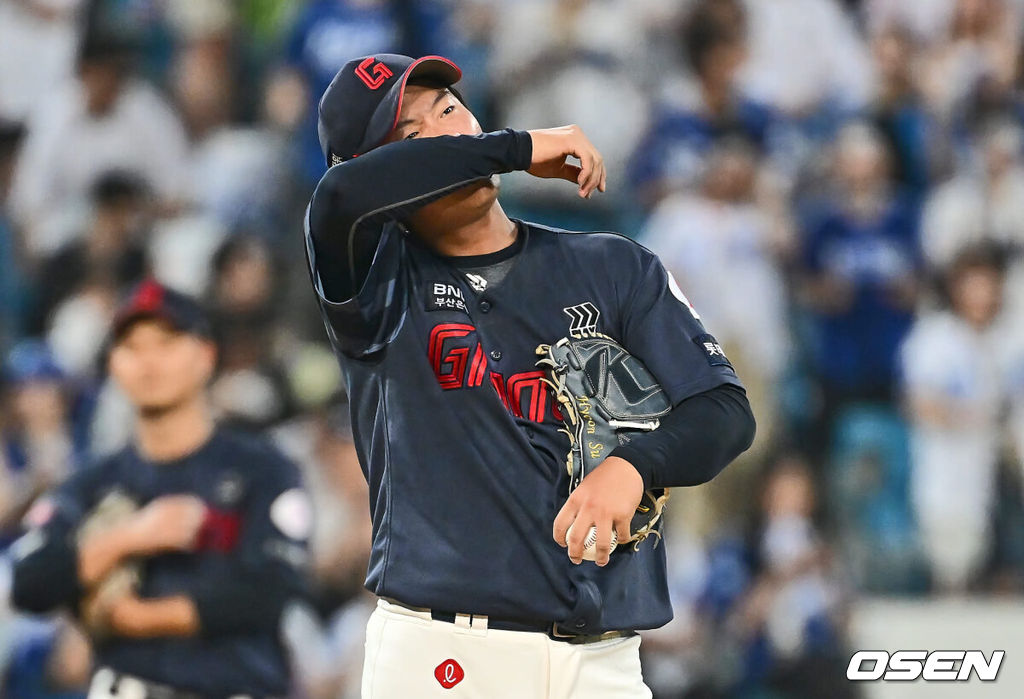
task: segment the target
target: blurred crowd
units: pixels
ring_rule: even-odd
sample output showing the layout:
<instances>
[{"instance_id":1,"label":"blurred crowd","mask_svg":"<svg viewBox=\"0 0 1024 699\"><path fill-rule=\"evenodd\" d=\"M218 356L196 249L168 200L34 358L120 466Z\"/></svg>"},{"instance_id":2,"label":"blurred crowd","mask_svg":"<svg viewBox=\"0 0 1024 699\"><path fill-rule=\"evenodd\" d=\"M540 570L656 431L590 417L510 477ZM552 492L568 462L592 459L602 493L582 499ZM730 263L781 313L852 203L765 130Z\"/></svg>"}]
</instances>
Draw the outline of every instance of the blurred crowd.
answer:
<instances>
[{"instance_id":1,"label":"blurred crowd","mask_svg":"<svg viewBox=\"0 0 1024 699\"><path fill-rule=\"evenodd\" d=\"M677 619L645 639L645 674L657 697L844 697L847 614L860 594L989 595L1024 593L1024 56L1024 0L71 0L0 0L0 540L11 542L31 501L91 458L120 448L130 436L130 412L98 362L115 301L145 274L204 299L215 321L221 354L212 396L223 421L269 432L302 467L318 508L311 592L287 617L301 697L356 697L369 594L360 588L368 554L368 502L346 418L345 391L310 292L301 237L302 210L325 167L315 132L315 102L339 67L351 57L382 51L450 56L465 70L460 90L486 130L580 124L607 157L609 193L581 202L571 188L514 174L503 178L504 198L512 215L570 229L622 231L657 251L727 352L747 386L760 428L755 447L708 487L674 494L666 536ZM71 625L1 614L0 655L6 697L77 696L89 651Z\"/></svg>"}]
</instances>

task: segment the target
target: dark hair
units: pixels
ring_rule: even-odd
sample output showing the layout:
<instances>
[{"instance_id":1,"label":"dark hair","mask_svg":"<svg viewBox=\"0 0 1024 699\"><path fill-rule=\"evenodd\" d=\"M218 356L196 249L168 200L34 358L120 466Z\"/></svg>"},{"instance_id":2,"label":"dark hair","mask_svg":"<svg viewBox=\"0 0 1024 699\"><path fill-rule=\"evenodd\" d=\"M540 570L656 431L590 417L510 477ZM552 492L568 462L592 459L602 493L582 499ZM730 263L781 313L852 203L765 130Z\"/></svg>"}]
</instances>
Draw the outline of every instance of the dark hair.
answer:
<instances>
[{"instance_id":1,"label":"dark hair","mask_svg":"<svg viewBox=\"0 0 1024 699\"><path fill-rule=\"evenodd\" d=\"M144 178L134 172L120 169L114 169L102 173L94 180L90 190L90 199L99 207L114 206L139 200L148 194L149 187Z\"/></svg>"},{"instance_id":2,"label":"dark hair","mask_svg":"<svg viewBox=\"0 0 1024 699\"><path fill-rule=\"evenodd\" d=\"M951 278L958 276L967 270L979 268L991 269L1001 275L1005 273L1008 259L1008 252L1005 247L994 242L986 240L981 242L970 244L960 249L947 269L947 276Z\"/></svg>"},{"instance_id":3,"label":"dark hair","mask_svg":"<svg viewBox=\"0 0 1024 699\"><path fill-rule=\"evenodd\" d=\"M715 49L744 41L746 32L746 13L742 4L736 0L701 0L684 19L680 27L679 34L680 46L683 58L693 71L699 73L707 56Z\"/></svg>"},{"instance_id":4,"label":"dark hair","mask_svg":"<svg viewBox=\"0 0 1024 699\"><path fill-rule=\"evenodd\" d=\"M0 159L13 155L16 151L24 135L25 131L23 124L17 122L6 120L0 118Z\"/></svg>"},{"instance_id":5,"label":"dark hair","mask_svg":"<svg viewBox=\"0 0 1024 699\"><path fill-rule=\"evenodd\" d=\"M77 59L77 66L79 70L85 65L100 65L112 67L123 75L129 73L138 53L137 42L127 36L112 32L89 32L83 41L79 49Z\"/></svg>"},{"instance_id":6,"label":"dark hair","mask_svg":"<svg viewBox=\"0 0 1024 699\"><path fill-rule=\"evenodd\" d=\"M934 285L938 292L940 301L947 307L952 306L953 301L954 283L968 271L978 269L986 269L992 271L1001 277L1005 275L1009 257L1008 250L1003 246L989 240L964 245L949 264L934 278Z\"/></svg>"}]
</instances>

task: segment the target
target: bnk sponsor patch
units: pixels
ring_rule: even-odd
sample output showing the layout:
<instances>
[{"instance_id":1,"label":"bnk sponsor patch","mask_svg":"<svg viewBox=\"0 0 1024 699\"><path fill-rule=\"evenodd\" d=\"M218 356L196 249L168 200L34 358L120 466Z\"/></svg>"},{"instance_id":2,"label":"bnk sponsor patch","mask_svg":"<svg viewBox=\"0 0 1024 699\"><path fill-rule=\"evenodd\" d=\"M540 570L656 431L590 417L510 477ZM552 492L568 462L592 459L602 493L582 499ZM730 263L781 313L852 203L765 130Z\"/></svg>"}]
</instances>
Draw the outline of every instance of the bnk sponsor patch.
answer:
<instances>
[{"instance_id":1,"label":"bnk sponsor patch","mask_svg":"<svg viewBox=\"0 0 1024 699\"><path fill-rule=\"evenodd\" d=\"M468 313L462 289L457 285L445 282L432 282L427 285L426 311L460 311L464 313Z\"/></svg>"}]
</instances>

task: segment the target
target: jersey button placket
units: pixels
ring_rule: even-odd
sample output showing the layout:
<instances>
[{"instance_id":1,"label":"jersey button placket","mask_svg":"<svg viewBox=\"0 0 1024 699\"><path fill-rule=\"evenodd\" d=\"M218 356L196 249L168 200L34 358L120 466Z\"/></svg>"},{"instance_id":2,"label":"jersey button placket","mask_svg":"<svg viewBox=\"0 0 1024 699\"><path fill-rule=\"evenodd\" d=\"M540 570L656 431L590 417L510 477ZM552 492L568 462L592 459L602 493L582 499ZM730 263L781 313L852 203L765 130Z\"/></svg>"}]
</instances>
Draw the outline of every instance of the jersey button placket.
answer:
<instances>
[{"instance_id":1,"label":"jersey button placket","mask_svg":"<svg viewBox=\"0 0 1024 699\"><path fill-rule=\"evenodd\" d=\"M490 356L493 360L497 361L501 359L502 355L501 351L496 349L495 349L490 352Z\"/></svg>"},{"instance_id":2,"label":"jersey button placket","mask_svg":"<svg viewBox=\"0 0 1024 699\"><path fill-rule=\"evenodd\" d=\"M487 313L491 310L492 306L491 302L486 300L482 300L479 304L479 308L482 313Z\"/></svg>"}]
</instances>

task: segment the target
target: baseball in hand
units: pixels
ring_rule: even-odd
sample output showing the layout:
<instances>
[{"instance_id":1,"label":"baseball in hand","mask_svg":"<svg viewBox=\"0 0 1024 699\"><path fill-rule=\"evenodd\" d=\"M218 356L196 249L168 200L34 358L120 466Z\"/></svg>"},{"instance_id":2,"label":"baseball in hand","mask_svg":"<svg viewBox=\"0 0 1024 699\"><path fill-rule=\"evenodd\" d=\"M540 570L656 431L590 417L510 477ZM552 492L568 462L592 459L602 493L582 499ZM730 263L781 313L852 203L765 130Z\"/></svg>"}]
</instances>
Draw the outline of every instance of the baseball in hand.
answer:
<instances>
[{"instance_id":1,"label":"baseball in hand","mask_svg":"<svg viewBox=\"0 0 1024 699\"><path fill-rule=\"evenodd\" d=\"M597 530L596 526L591 526L587 536L584 541L584 547L582 555L582 559L588 561L592 561L596 560L597 554L596 550ZM617 544L617 533L613 528L611 539L611 545L613 549ZM566 535L566 544L567 546L573 530L575 523L568 528Z\"/></svg>"}]
</instances>

